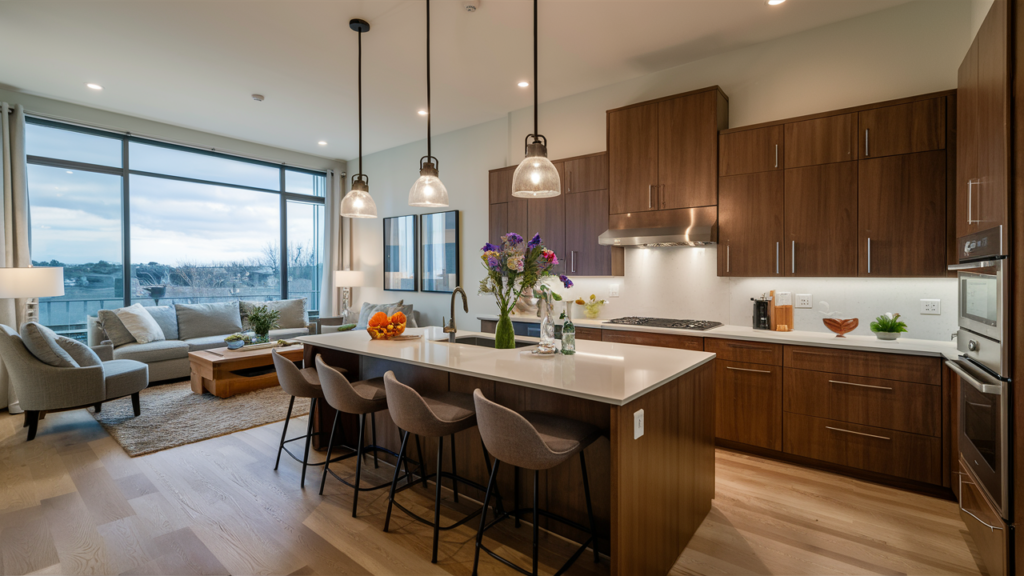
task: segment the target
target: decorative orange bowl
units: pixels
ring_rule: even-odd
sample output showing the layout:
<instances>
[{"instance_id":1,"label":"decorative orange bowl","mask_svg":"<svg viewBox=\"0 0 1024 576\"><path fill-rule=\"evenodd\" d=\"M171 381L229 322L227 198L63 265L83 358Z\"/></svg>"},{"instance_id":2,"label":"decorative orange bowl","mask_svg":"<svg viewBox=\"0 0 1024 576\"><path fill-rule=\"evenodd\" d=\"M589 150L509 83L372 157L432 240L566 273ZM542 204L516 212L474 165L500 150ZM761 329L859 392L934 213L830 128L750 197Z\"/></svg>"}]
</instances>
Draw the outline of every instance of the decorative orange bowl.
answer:
<instances>
[{"instance_id":1,"label":"decorative orange bowl","mask_svg":"<svg viewBox=\"0 0 1024 576\"><path fill-rule=\"evenodd\" d=\"M843 319L825 318L823 321L826 327L831 331L836 333L838 338L844 338L846 333L850 332L857 328L859 324L859 319Z\"/></svg>"},{"instance_id":2,"label":"decorative orange bowl","mask_svg":"<svg viewBox=\"0 0 1024 576\"><path fill-rule=\"evenodd\" d=\"M404 333L407 323L407 318L401 311L393 313L389 318L384 312L378 312L368 321L367 331L371 338L375 340L390 340Z\"/></svg>"}]
</instances>

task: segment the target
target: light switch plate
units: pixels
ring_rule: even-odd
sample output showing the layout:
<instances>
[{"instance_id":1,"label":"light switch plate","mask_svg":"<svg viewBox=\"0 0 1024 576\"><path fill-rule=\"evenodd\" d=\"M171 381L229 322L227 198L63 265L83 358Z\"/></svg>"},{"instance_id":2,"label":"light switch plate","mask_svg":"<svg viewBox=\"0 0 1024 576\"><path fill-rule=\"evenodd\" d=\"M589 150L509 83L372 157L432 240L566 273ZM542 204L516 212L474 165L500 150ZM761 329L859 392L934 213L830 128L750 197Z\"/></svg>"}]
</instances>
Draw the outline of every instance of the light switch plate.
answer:
<instances>
[{"instance_id":1,"label":"light switch plate","mask_svg":"<svg viewBox=\"0 0 1024 576\"><path fill-rule=\"evenodd\" d=\"M634 412L634 440L638 439L643 436L644 432L644 410L642 409Z\"/></svg>"},{"instance_id":2,"label":"light switch plate","mask_svg":"<svg viewBox=\"0 0 1024 576\"><path fill-rule=\"evenodd\" d=\"M938 299L920 299L920 313L923 315L941 315L941 301Z\"/></svg>"},{"instance_id":3,"label":"light switch plate","mask_svg":"<svg viewBox=\"0 0 1024 576\"><path fill-rule=\"evenodd\" d=\"M619 285L617 284L611 284L609 287L609 297L619 297Z\"/></svg>"},{"instance_id":4,"label":"light switch plate","mask_svg":"<svg viewBox=\"0 0 1024 576\"><path fill-rule=\"evenodd\" d=\"M796 299L795 308L812 308L812 294L797 294Z\"/></svg>"}]
</instances>

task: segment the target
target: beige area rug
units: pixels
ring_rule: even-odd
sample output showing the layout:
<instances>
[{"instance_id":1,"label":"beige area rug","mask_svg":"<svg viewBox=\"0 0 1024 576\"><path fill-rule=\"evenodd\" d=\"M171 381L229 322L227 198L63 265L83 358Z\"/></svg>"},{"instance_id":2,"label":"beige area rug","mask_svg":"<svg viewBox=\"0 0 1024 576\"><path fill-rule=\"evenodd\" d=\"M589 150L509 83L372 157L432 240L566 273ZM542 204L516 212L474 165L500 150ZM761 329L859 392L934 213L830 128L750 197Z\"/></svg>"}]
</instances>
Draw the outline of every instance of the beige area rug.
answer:
<instances>
[{"instance_id":1,"label":"beige area rug","mask_svg":"<svg viewBox=\"0 0 1024 576\"><path fill-rule=\"evenodd\" d=\"M91 407L89 412L111 435L131 458L240 431L285 419L290 396L277 386L222 399L210 394L197 395L192 392L189 381L148 387L140 393L141 416L134 418L130 396L102 404L102 413L96 414ZM292 413L292 417L308 414L309 400L297 398Z\"/></svg>"}]
</instances>

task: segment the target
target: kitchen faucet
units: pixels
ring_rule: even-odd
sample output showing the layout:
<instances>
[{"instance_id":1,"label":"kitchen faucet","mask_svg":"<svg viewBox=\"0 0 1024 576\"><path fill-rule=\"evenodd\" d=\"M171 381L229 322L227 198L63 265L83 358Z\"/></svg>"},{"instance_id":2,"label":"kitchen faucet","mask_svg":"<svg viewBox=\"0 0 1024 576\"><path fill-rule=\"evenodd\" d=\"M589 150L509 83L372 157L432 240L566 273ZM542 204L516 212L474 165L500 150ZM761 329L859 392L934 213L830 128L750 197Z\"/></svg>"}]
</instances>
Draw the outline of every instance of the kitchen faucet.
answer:
<instances>
[{"instance_id":1,"label":"kitchen faucet","mask_svg":"<svg viewBox=\"0 0 1024 576\"><path fill-rule=\"evenodd\" d=\"M454 316L455 314L455 308L456 294L461 294L464 308L464 311L468 313L468 305L466 293L461 286L457 286L452 292L451 307L451 315L449 323L443 327L443 332L449 334L449 340L451 343L455 343L457 330ZM442 317L442 322L444 325L444 317Z\"/></svg>"}]
</instances>

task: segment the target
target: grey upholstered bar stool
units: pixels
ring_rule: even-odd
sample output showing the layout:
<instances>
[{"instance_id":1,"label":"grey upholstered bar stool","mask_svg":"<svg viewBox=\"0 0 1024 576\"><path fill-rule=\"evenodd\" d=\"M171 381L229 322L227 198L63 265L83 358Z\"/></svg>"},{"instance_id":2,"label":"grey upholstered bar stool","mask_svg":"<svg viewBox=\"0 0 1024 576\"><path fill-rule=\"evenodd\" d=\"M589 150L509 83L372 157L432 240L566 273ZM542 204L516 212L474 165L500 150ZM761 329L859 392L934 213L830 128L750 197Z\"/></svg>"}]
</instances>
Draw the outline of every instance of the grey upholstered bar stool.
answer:
<instances>
[{"instance_id":1,"label":"grey upholstered bar stool","mask_svg":"<svg viewBox=\"0 0 1024 576\"><path fill-rule=\"evenodd\" d=\"M375 413L387 409L388 404L384 388L384 379L379 377L352 383L336 368L324 363L321 356L317 355L315 362L326 402L337 411L329 441L326 462L320 489L321 496L329 473L344 484L354 489L352 511L352 516L356 518L359 493L363 491L372 491L388 487L391 483L387 482L371 487L360 487L363 455L368 451L373 452L375 467L379 467L378 460L378 452L383 451L399 459L399 455L388 449L377 445ZM334 442L334 436L341 412L357 415L359 428L358 442L353 452L331 459ZM339 476L329 468L330 464L353 457L357 458L354 484ZM372 446L364 446L365 417L368 413L371 417ZM396 477L398 473L400 461L396 459ZM408 473L408 463L406 463L406 479L411 478ZM422 462L422 452L420 452L420 462Z\"/></svg>"},{"instance_id":2,"label":"grey upholstered bar stool","mask_svg":"<svg viewBox=\"0 0 1024 576\"><path fill-rule=\"evenodd\" d=\"M312 367L300 369L290 360L280 355L276 349L271 352L279 383L284 391L291 396L274 469L276 471L279 466L282 450L294 459L302 464L302 470L300 486L304 487L307 466L323 466L327 460L311 464L308 460L312 437L321 434L312 432L316 403L324 398L316 370ZM296 398L310 398L310 407L306 434L286 440L287 430L294 404ZM301 459L290 451L284 444L305 439L305 446L304 453Z\"/></svg>"},{"instance_id":3,"label":"grey upholstered bar stool","mask_svg":"<svg viewBox=\"0 0 1024 576\"><path fill-rule=\"evenodd\" d=\"M590 537L557 572L556 576L565 572L585 550L588 545L593 544L594 562L598 561L594 516L584 455L584 449L602 435L600 429L590 424L549 414L530 412L519 413L489 400L477 388L473 395L480 433L486 448L495 458L484 500L483 510L487 509L492 490L496 490L497 471L501 462L534 471L533 507L499 513L489 524L485 522L486 515L482 517L477 537L473 573L477 574L481 549L496 559L522 573L535 576L538 572L538 557L539 517L544 516L584 532L589 532ZM575 522L538 508L539 471L553 468L579 453L585 497L590 525L589 529ZM518 515L523 512L532 512L533 530L533 555L532 572L527 571L483 546L482 539L486 530L512 515Z\"/></svg>"},{"instance_id":4,"label":"grey upholstered bar stool","mask_svg":"<svg viewBox=\"0 0 1024 576\"><path fill-rule=\"evenodd\" d=\"M422 394L397 380L393 372L388 371L384 378L390 413L402 433L402 440L399 456L400 462L404 457L409 435L438 438L437 466L434 474L429 475L435 478L435 506L433 522L423 518L414 513L395 500L396 494L410 487L410 483L398 489L399 478L397 465L391 488L384 532L388 531L393 505L397 507L414 519L433 528L432 562L437 563L439 531L453 529L466 523L482 511L476 510L457 522L445 527L440 525L441 496L442 478L447 478L453 481L454 500L458 502L458 483L461 482L484 492L485 487L457 475L454 436L458 432L474 427L476 422L472 396L466 393L447 392L427 393ZM446 436L450 437L452 456L452 473L443 472L443 445ZM484 448L484 456L489 472L491 467L489 456ZM499 494L498 499L500 510L501 502Z\"/></svg>"}]
</instances>

